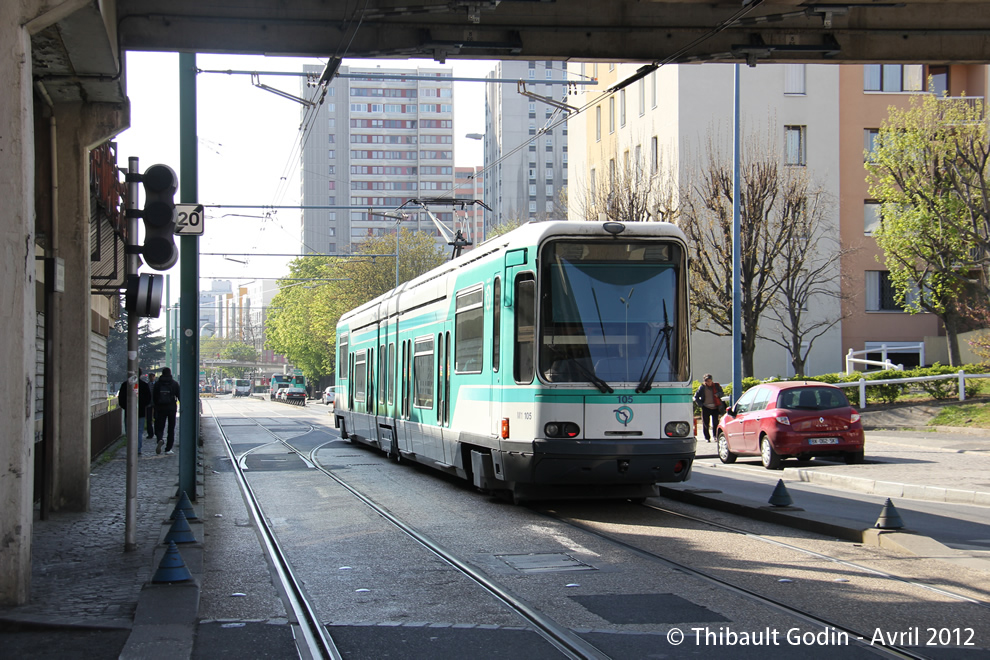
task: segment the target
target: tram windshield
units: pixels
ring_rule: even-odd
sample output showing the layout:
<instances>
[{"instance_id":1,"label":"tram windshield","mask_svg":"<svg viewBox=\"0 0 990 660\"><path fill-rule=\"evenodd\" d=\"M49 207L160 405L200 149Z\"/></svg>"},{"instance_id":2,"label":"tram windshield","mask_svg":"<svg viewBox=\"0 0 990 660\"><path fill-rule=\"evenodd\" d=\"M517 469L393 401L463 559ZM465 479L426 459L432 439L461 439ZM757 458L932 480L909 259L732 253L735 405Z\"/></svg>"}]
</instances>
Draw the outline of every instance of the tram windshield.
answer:
<instances>
[{"instance_id":1,"label":"tram windshield","mask_svg":"<svg viewBox=\"0 0 990 660\"><path fill-rule=\"evenodd\" d=\"M653 383L684 380L686 363L686 316L681 298L682 250L675 244L666 242L609 240L605 241L562 241L549 243L542 251L542 293L539 362L543 377L550 382L590 382L603 392L613 391L609 383L637 383L637 391L648 391Z\"/></svg>"}]
</instances>

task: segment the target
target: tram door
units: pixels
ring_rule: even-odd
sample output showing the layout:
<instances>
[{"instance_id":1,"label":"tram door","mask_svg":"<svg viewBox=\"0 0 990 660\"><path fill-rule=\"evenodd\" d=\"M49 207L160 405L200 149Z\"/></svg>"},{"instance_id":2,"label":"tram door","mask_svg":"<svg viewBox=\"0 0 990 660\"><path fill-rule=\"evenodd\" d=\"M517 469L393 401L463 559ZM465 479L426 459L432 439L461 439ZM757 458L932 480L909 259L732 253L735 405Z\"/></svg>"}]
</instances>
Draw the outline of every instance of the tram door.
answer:
<instances>
[{"instance_id":1,"label":"tram door","mask_svg":"<svg viewBox=\"0 0 990 660\"><path fill-rule=\"evenodd\" d=\"M493 366L492 401L495 408L492 412L493 433L496 438L501 437L503 420L512 417L511 410L513 406L511 396L514 385L513 367L518 347L514 346L513 331L518 310L516 306L516 287L515 283L518 274L531 269L528 265L529 257L527 247L506 252L504 269L499 283L500 295L500 305L498 315L499 334L497 344L497 369L494 361L495 357L493 353Z\"/></svg>"},{"instance_id":2,"label":"tram door","mask_svg":"<svg viewBox=\"0 0 990 660\"><path fill-rule=\"evenodd\" d=\"M498 437L500 433L501 421L501 381L502 377L501 362L501 334L501 324L503 304L502 290L503 272L497 272L493 279L489 309L492 327L491 336L491 387L489 399L490 412L489 416L491 428L490 432L493 437Z\"/></svg>"}]
</instances>

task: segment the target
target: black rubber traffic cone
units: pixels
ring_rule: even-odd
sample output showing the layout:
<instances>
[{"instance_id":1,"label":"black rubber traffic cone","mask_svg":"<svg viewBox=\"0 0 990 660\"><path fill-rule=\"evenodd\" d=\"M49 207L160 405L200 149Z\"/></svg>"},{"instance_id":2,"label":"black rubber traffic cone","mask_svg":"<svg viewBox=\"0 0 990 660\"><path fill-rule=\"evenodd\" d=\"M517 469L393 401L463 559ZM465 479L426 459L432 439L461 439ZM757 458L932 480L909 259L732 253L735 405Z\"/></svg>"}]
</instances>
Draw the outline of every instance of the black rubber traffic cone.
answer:
<instances>
[{"instance_id":1,"label":"black rubber traffic cone","mask_svg":"<svg viewBox=\"0 0 990 660\"><path fill-rule=\"evenodd\" d=\"M793 501L782 479L779 479L777 484L768 502L773 506L778 507L788 507L792 505Z\"/></svg>"},{"instance_id":2,"label":"black rubber traffic cone","mask_svg":"<svg viewBox=\"0 0 990 660\"><path fill-rule=\"evenodd\" d=\"M170 542L169 547L166 551L152 579L152 583L171 583L191 581L192 577L184 563L174 542Z\"/></svg>"},{"instance_id":3,"label":"black rubber traffic cone","mask_svg":"<svg viewBox=\"0 0 990 660\"><path fill-rule=\"evenodd\" d=\"M178 544L185 543L194 543L196 540L191 528L183 512L179 509L169 531L164 538L164 543L174 543Z\"/></svg>"},{"instance_id":4,"label":"black rubber traffic cone","mask_svg":"<svg viewBox=\"0 0 990 660\"><path fill-rule=\"evenodd\" d=\"M887 498L880 514L875 524L875 528L882 529L900 529L905 526L897 510L893 504L890 498Z\"/></svg>"}]
</instances>

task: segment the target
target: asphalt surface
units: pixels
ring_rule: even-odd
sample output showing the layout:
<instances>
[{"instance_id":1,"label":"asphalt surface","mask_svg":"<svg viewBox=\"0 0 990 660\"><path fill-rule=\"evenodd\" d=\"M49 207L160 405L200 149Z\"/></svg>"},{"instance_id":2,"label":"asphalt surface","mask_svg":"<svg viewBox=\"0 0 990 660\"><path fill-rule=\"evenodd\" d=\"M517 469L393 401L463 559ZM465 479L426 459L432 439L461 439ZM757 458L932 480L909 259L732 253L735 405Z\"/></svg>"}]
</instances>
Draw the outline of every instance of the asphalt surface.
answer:
<instances>
[{"instance_id":1,"label":"asphalt surface","mask_svg":"<svg viewBox=\"0 0 990 660\"><path fill-rule=\"evenodd\" d=\"M179 437L175 455L155 455L153 443L139 460L137 550L124 552L124 528L126 459L123 443L92 467L90 511L83 513L52 513L46 521L35 518L32 541L33 568L30 603L0 609L0 640L5 658L134 658L279 657L291 642L284 615L263 562L240 562L247 547L261 557L239 493L214 479L223 450L216 427L203 423L198 492L192 505L197 518L188 525L194 541L181 544L166 559L165 537L174 527L179 451L184 450ZM685 484L662 488L663 495L841 537L859 539L903 552L960 563L990 573L990 556L951 547L911 532L912 504L946 502L980 508L990 507L990 431L974 432L962 429L921 430L933 410L921 407L863 414L867 432L866 464L850 466L820 461L785 462L785 470L770 472L743 458L734 467L719 464L712 444L700 443L694 478ZM231 580L254 585L267 619L231 621L209 619L212 603L245 595L232 591ZM889 499L904 510L905 529L876 530L878 505L867 502L860 514L825 515L821 507L836 512L850 491ZM748 489L708 486L729 470L756 484ZM792 506L772 506L767 503L777 481L782 479L795 502ZM170 584L152 584L154 575L173 579L188 573L189 580Z\"/></svg>"}]
</instances>

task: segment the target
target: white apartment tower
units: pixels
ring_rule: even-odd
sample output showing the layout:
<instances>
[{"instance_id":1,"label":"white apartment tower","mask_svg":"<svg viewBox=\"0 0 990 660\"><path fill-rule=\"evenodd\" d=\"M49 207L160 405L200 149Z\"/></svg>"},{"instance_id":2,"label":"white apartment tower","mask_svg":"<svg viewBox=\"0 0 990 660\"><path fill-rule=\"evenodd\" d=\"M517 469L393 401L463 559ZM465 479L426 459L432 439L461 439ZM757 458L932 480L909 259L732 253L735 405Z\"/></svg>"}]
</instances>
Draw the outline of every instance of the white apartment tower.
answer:
<instances>
[{"instance_id":1,"label":"white apartment tower","mask_svg":"<svg viewBox=\"0 0 990 660\"><path fill-rule=\"evenodd\" d=\"M484 201L494 211L486 213L485 224L487 229L506 222L536 220L567 219L567 209L561 202L561 193L568 185L567 157L567 123L562 123L551 129L564 115L554 106L520 93L517 82L499 83L496 79L511 79L525 84L525 91L560 101L566 100L567 86L547 82L567 80L567 63L551 61L505 61L499 63L486 85L486 108Z\"/></svg>"},{"instance_id":2,"label":"white apartment tower","mask_svg":"<svg viewBox=\"0 0 990 660\"><path fill-rule=\"evenodd\" d=\"M346 254L355 252L365 237L394 232L396 221L375 214L395 209L410 199L452 196L454 181L454 148L452 68L395 69L382 67L360 68L342 66L328 87L326 96L313 119L305 108L301 116L310 124L301 157L301 202L304 207L331 207L303 210L300 232L301 253ZM406 211L419 228L433 232L435 228L424 212ZM452 208L430 208L449 227L453 221ZM322 69L309 65L303 71L318 79ZM313 90L303 83L303 97L313 97Z\"/></svg>"}]
</instances>

